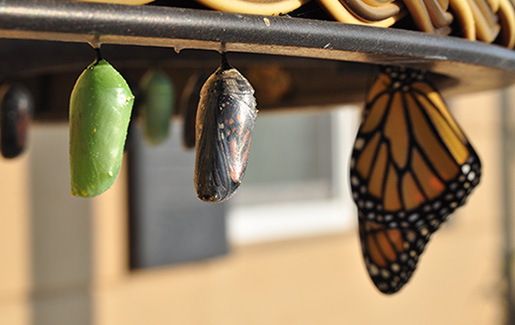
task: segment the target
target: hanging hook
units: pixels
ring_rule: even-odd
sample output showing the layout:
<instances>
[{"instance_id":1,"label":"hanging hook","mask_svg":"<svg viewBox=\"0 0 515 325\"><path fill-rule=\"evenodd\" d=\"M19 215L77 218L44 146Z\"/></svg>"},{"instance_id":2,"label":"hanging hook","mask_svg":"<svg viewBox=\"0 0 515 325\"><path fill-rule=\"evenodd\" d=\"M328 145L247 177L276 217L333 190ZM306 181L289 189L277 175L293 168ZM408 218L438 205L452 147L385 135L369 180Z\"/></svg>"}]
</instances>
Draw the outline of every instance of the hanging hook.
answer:
<instances>
[{"instance_id":1,"label":"hanging hook","mask_svg":"<svg viewBox=\"0 0 515 325\"><path fill-rule=\"evenodd\" d=\"M97 61L101 61L103 59L101 53L100 47L95 47L94 49L96 53L96 57Z\"/></svg>"}]
</instances>

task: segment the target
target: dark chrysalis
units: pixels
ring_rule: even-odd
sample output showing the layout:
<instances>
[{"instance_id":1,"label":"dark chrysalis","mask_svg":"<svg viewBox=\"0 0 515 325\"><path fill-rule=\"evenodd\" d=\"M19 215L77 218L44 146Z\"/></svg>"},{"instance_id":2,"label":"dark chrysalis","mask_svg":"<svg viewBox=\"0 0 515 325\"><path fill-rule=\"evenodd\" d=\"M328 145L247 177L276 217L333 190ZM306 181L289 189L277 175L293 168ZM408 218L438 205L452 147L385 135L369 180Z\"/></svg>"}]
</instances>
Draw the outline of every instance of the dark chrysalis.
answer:
<instances>
[{"instance_id":1,"label":"dark chrysalis","mask_svg":"<svg viewBox=\"0 0 515 325\"><path fill-rule=\"evenodd\" d=\"M125 79L105 60L98 58L84 70L76 82L70 98L70 157L71 191L72 195L83 197L92 197L102 193L111 187L119 173L134 97Z\"/></svg>"},{"instance_id":2,"label":"dark chrysalis","mask_svg":"<svg viewBox=\"0 0 515 325\"><path fill-rule=\"evenodd\" d=\"M207 80L201 91L196 123L196 154L194 182L199 199L212 203L223 202L232 196L241 183L245 173L254 124L257 116L256 101L254 95L254 90L246 78L237 70L229 65L224 55L220 66Z\"/></svg>"},{"instance_id":3,"label":"dark chrysalis","mask_svg":"<svg viewBox=\"0 0 515 325\"><path fill-rule=\"evenodd\" d=\"M33 109L33 102L32 97L28 90L22 85L18 83L5 83L0 89L0 135L1 143L0 150L4 158L14 158L20 155L26 147L28 126Z\"/></svg>"},{"instance_id":4,"label":"dark chrysalis","mask_svg":"<svg viewBox=\"0 0 515 325\"><path fill-rule=\"evenodd\" d=\"M184 148L189 149L195 148L196 136L195 127L196 129L196 117L198 108L200 91L208 76L207 74L201 73L197 73L192 75L186 84L181 100L180 111L183 118L183 132L182 143Z\"/></svg>"},{"instance_id":5,"label":"dark chrysalis","mask_svg":"<svg viewBox=\"0 0 515 325\"><path fill-rule=\"evenodd\" d=\"M144 137L148 144L153 146L158 145L167 139L170 131L171 119L174 110L175 102L175 91L173 83L166 73L160 70L152 69L145 73L141 80L140 87L143 93L143 97L140 109Z\"/></svg>"}]
</instances>

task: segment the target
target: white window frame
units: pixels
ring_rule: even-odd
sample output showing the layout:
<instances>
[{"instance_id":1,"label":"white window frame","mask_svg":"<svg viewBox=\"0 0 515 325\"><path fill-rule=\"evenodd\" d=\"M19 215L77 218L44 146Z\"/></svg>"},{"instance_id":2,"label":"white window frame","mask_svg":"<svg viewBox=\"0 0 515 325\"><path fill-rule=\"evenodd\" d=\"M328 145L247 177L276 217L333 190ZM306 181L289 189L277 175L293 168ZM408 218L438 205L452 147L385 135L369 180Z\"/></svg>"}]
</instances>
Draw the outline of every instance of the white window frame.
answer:
<instances>
[{"instance_id":1,"label":"white window frame","mask_svg":"<svg viewBox=\"0 0 515 325\"><path fill-rule=\"evenodd\" d=\"M249 205L230 204L227 213L227 230L230 243L238 245L258 243L314 236L326 235L345 232L355 227L357 219L355 207L351 197L348 179L350 157L361 114L359 109L354 106L344 106L333 109L331 113L332 135L332 174L334 178L332 194L329 198L298 201L289 201ZM290 189L282 187L273 189L273 191L285 191L292 192L290 187L309 188L316 188L317 184L310 181L297 184L289 184Z\"/></svg>"}]
</instances>

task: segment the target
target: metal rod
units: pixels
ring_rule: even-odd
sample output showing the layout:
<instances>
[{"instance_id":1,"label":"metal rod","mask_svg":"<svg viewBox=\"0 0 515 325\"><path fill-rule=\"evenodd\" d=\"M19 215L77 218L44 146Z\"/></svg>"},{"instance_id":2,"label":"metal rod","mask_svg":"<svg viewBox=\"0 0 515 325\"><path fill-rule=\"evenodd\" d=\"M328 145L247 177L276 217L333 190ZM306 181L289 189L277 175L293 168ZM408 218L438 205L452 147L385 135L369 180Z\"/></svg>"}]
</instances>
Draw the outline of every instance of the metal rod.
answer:
<instances>
[{"instance_id":1,"label":"metal rod","mask_svg":"<svg viewBox=\"0 0 515 325\"><path fill-rule=\"evenodd\" d=\"M132 6L52 0L1 0L0 5L0 38L40 39L70 42L86 42L98 47L102 43L172 47L177 51L184 49L200 49L220 51L223 43L227 52L263 53L379 64L397 64L427 69L457 79L459 83L471 86L474 90L505 87L515 82L515 52L499 47L457 38L404 30L352 25L311 19L235 14L204 10L151 6Z\"/></svg>"}]
</instances>

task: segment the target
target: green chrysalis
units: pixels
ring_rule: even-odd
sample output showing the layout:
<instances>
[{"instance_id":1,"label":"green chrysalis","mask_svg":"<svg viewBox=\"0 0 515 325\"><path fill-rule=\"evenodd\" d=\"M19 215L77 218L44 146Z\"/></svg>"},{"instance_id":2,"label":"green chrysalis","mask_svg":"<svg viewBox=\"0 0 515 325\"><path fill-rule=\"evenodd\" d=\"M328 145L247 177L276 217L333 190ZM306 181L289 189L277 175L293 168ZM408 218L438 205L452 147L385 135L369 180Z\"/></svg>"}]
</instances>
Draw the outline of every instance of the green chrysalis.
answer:
<instances>
[{"instance_id":1,"label":"green chrysalis","mask_svg":"<svg viewBox=\"0 0 515 325\"><path fill-rule=\"evenodd\" d=\"M145 73L141 80L140 87L143 93L143 99L141 105L141 115L144 137L149 145L157 145L163 142L167 138L170 131L170 120L173 113L175 101L175 92L173 83L166 73L160 70L152 69Z\"/></svg>"},{"instance_id":2,"label":"green chrysalis","mask_svg":"<svg viewBox=\"0 0 515 325\"><path fill-rule=\"evenodd\" d=\"M84 70L77 80L72 92L70 100L70 156L71 190L72 195L83 197L92 197L102 193L111 187L119 173L128 126L134 101L134 97L127 83L121 75L105 60L98 58Z\"/></svg>"}]
</instances>

